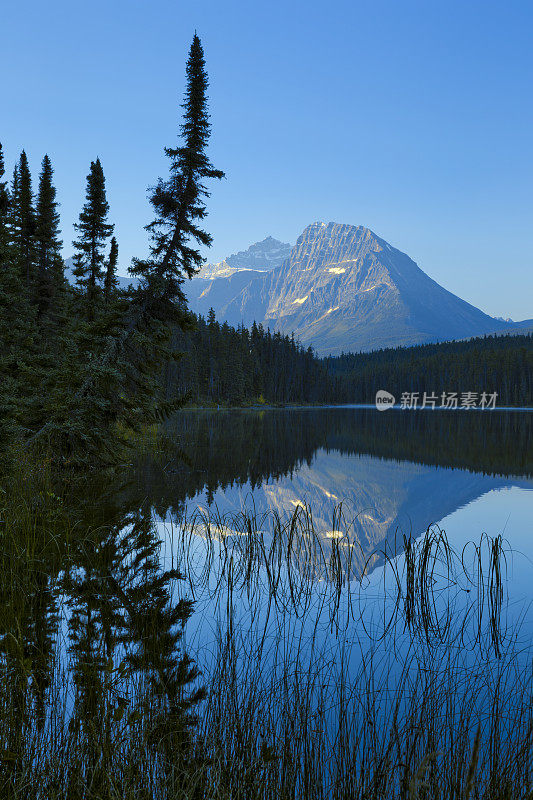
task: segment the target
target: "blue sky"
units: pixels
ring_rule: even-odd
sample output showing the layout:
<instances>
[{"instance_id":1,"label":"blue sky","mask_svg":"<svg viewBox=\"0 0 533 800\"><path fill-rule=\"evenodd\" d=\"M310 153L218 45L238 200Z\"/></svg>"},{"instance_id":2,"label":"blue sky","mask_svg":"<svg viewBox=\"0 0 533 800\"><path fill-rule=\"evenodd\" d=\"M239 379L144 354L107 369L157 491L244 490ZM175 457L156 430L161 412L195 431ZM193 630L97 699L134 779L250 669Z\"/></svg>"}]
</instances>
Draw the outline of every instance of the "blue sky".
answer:
<instances>
[{"instance_id":1,"label":"blue sky","mask_svg":"<svg viewBox=\"0 0 533 800\"><path fill-rule=\"evenodd\" d=\"M2 94L0 110L0 134L9 167L24 146L36 177L44 151L51 156L56 171L66 255L71 255L72 226L82 205L89 162L99 154L106 174L111 212L121 252L121 272L125 272L132 256L146 252L145 224L151 219L145 189L167 170L162 148L175 142L188 46L196 28L204 44L211 86L212 160L228 177L213 189L207 225L215 240L208 260L217 260L269 234L293 244L303 227L316 220L363 224L411 256L436 281L491 314L520 319L533 317L533 133L531 32L533 24L533 3L523 2L408 0L268 2L94 0L90 3L3 0L0 13Z\"/></svg>"}]
</instances>

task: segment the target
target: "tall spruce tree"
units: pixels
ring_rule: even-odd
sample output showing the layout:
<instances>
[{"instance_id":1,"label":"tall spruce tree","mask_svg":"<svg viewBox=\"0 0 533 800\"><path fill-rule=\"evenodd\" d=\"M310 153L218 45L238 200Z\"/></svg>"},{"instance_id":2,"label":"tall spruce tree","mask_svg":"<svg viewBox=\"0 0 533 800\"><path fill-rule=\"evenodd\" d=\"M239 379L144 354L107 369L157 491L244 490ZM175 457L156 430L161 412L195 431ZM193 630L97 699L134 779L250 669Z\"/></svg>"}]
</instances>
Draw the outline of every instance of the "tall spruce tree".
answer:
<instances>
[{"instance_id":1,"label":"tall spruce tree","mask_svg":"<svg viewBox=\"0 0 533 800\"><path fill-rule=\"evenodd\" d=\"M149 198L155 212L155 218L146 228L151 235L150 258L142 260L134 258L130 273L140 277L141 282L132 299L122 332L115 338L100 360L98 370L104 373L112 367L117 371L120 365L127 377L125 396L121 411L128 425L135 427L140 423L161 419L182 403L185 398L175 398L165 401L161 388L160 376L163 365L181 356L172 350L172 331L175 325L187 330L194 322L187 311L181 286L201 265L202 257L192 242L209 247L213 238L197 224L207 216L205 200L210 195L204 181L209 178L221 179L225 173L213 167L207 155L207 147L211 129L207 107L208 80L201 41L195 33L187 60L183 123L180 128L182 139L181 146L164 149L170 161L170 173L167 180L160 179ZM96 375L85 380L78 396L88 396L95 391L98 379Z\"/></svg>"},{"instance_id":2,"label":"tall spruce tree","mask_svg":"<svg viewBox=\"0 0 533 800\"><path fill-rule=\"evenodd\" d=\"M118 244L116 238L113 236L111 240L110 251L106 266L106 272L104 282L104 295L107 302L116 292L118 287L118 281L116 275L116 271L118 260Z\"/></svg>"},{"instance_id":3,"label":"tall spruce tree","mask_svg":"<svg viewBox=\"0 0 533 800\"><path fill-rule=\"evenodd\" d=\"M136 327L137 364L143 364L142 371L137 370L137 393L146 399L141 405L144 417L162 418L184 403L187 397L154 397L154 374L161 369L161 364L180 359L181 355L173 350L172 328L190 329L194 323L186 308L186 301L181 287L185 280L193 276L202 263L202 256L192 243L210 247L213 238L198 225L207 215L205 200L210 194L205 184L206 179L221 179L225 173L213 167L206 153L211 129L207 104L208 79L203 50L199 37L195 33L190 49L186 69L186 88L183 105L183 122L180 127L182 143L176 147L166 147L165 152L170 161L169 176L165 181L161 179L151 191L150 200L156 217L146 228L151 237L150 258L143 260L134 258L130 273L141 277L141 286L137 293ZM141 331L138 324L143 319ZM142 329L150 333L144 336Z\"/></svg>"},{"instance_id":4,"label":"tall spruce tree","mask_svg":"<svg viewBox=\"0 0 533 800\"><path fill-rule=\"evenodd\" d=\"M72 302L72 294L65 280L60 238L58 206L53 178L53 168L49 157L45 155L42 162L36 205L35 243L37 267L37 277L32 297L39 337L38 362L41 390L33 399L29 415L35 424L41 424L50 418L54 404L61 402L57 395L58 386L63 386L66 376L71 376L75 370L74 361L81 356L79 349L78 322Z\"/></svg>"},{"instance_id":5,"label":"tall spruce tree","mask_svg":"<svg viewBox=\"0 0 533 800\"><path fill-rule=\"evenodd\" d=\"M11 223L13 254L13 258L26 282L28 290L32 289L35 279L35 213L33 201L32 181L26 154L23 149L14 172L11 208Z\"/></svg>"},{"instance_id":6,"label":"tall spruce tree","mask_svg":"<svg viewBox=\"0 0 533 800\"><path fill-rule=\"evenodd\" d=\"M221 179L225 174L212 166L206 151L211 129L207 107L207 95L208 81L203 50L199 37L195 33L191 46L186 69L187 83L183 107L184 113L181 128L183 144L174 148L166 147L165 152L170 160L170 177L164 181L160 179L156 187L152 190L150 201L156 213L155 219L146 227L151 235L151 258L147 260L135 259L130 272L147 280L154 288L163 289L164 298L184 302L181 286L186 277L190 278L201 265L202 259L200 252L189 245L191 239L204 246L210 246L213 238L198 226L197 222L203 220L207 213L204 201L210 194L204 183L206 178Z\"/></svg>"},{"instance_id":7,"label":"tall spruce tree","mask_svg":"<svg viewBox=\"0 0 533 800\"><path fill-rule=\"evenodd\" d=\"M78 232L78 238L72 243L77 252L74 258L74 273L78 284L85 292L89 317L94 318L99 290L104 273L104 250L106 241L112 234L114 226L108 223L109 206L106 195L105 177L100 160L98 158L91 163L86 186L86 202L74 227Z\"/></svg>"},{"instance_id":8,"label":"tall spruce tree","mask_svg":"<svg viewBox=\"0 0 533 800\"><path fill-rule=\"evenodd\" d=\"M15 233L15 225L14 206L19 193L19 168L17 162L14 167L13 172L10 197L9 216L8 216L10 232L10 239L12 243L14 243Z\"/></svg>"},{"instance_id":9,"label":"tall spruce tree","mask_svg":"<svg viewBox=\"0 0 533 800\"><path fill-rule=\"evenodd\" d=\"M7 201L7 215L4 219L2 239L3 261L0 271L0 353L0 426L2 430L2 445L9 442L11 435L16 436L33 421L31 411L34 400L39 394L42 375L40 365L35 322L34 308L31 302L31 283L33 275L34 235L34 217L30 175L26 155L24 151L14 169L11 195ZM2 189L4 210L7 189L4 185Z\"/></svg>"},{"instance_id":10,"label":"tall spruce tree","mask_svg":"<svg viewBox=\"0 0 533 800\"><path fill-rule=\"evenodd\" d=\"M61 242L59 238L59 214L57 210L56 190L53 184L53 169L49 156L45 155L42 162L36 206L35 240L38 270L36 291L38 311L41 315L49 309L53 296L58 290L58 284L62 279L63 268L61 256Z\"/></svg>"},{"instance_id":11,"label":"tall spruce tree","mask_svg":"<svg viewBox=\"0 0 533 800\"><path fill-rule=\"evenodd\" d=\"M9 232L9 221L10 199L7 181L3 179L5 175L5 169L3 149L0 142L0 269L7 265L10 233Z\"/></svg>"}]
</instances>

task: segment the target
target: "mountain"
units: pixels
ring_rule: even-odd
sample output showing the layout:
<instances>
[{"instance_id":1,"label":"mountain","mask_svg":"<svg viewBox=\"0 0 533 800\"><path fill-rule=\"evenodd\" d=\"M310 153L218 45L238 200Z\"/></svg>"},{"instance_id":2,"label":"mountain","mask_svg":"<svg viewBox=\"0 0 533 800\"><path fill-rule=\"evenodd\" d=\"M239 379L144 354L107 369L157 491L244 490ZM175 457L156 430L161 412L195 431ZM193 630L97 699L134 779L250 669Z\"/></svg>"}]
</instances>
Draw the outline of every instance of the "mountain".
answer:
<instances>
[{"instance_id":1,"label":"mountain","mask_svg":"<svg viewBox=\"0 0 533 800\"><path fill-rule=\"evenodd\" d=\"M284 260L289 256L291 249L290 245L279 241L270 236L263 240L251 245L247 250L236 253L217 263L206 263L202 268L197 277L205 279L211 279L219 277L228 277L239 271L250 270L266 272L281 265Z\"/></svg>"},{"instance_id":2,"label":"mountain","mask_svg":"<svg viewBox=\"0 0 533 800\"><path fill-rule=\"evenodd\" d=\"M515 322L511 321L510 325L503 331L507 334L515 335L520 334L524 335L525 334L533 333L533 319L530 319L519 322Z\"/></svg>"},{"instance_id":3,"label":"mountain","mask_svg":"<svg viewBox=\"0 0 533 800\"><path fill-rule=\"evenodd\" d=\"M285 261L266 272L259 272L253 268L225 277L220 273L211 279L195 278L186 289L192 311L206 315L211 305L221 321L249 326L255 321L285 334L294 333L303 344L313 346L319 355L338 354L453 339L458 339L511 330L511 324L491 317L443 288L420 269L413 260L365 227L343 224L316 222L305 228Z\"/></svg>"}]
</instances>

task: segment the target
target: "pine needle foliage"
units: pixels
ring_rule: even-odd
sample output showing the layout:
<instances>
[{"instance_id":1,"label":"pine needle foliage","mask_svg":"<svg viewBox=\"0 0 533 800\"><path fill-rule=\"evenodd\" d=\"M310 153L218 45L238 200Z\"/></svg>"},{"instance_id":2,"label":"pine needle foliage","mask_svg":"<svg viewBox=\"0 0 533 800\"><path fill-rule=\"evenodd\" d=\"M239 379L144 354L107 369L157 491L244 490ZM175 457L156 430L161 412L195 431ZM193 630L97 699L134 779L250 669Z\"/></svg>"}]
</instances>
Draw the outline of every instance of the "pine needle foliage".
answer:
<instances>
[{"instance_id":1,"label":"pine needle foliage","mask_svg":"<svg viewBox=\"0 0 533 800\"><path fill-rule=\"evenodd\" d=\"M2 146L0 142L0 269L4 268L8 259L9 249L9 216L10 200L8 184L5 178L5 166Z\"/></svg>"},{"instance_id":2,"label":"pine needle foliage","mask_svg":"<svg viewBox=\"0 0 533 800\"><path fill-rule=\"evenodd\" d=\"M12 255L28 290L32 290L35 279L35 211L31 176L27 156L23 149L14 171L12 197L11 195L11 223Z\"/></svg>"},{"instance_id":3,"label":"pine needle foliage","mask_svg":"<svg viewBox=\"0 0 533 800\"><path fill-rule=\"evenodd\" d=\"M212 237L198 225L206 216L205 199L210 196L205 184L205 179L221 179L225 173L213 167L206 153L211 129L207 105L208 80L203 49L199 38L195 33L191 46L186 69L187 83L183 105L182 145L164 148L170 162L170 176L165 180L161 179L151 191L150 200L155 212L155 219L146 227L151 235L150 259L146 260L134 259L131 273L144 279L150 291L160 291L164 299L183 303L184 297L180 287L185 279L192 276L201 265L202 259L200 252L190 245L191 239L206 247L211 245Z\"/></svg>"},{"instance_id":4,"label":"pine needle foliage","mask_svg":"<svg viewBox=\"0 0 533 800\"><path fill-rule=\"evenodd\" d=\"M86 306L88 317L92 319L96 313L95 308L101 288L100 284L104 275L104 248L107 240L113 232L114 226L108 222L109 205L107 200L105 178L102 166L99 157L91 163L86 185L86 201L80 214L78 223L74 226L78 233L78 238L72 243L76 251L74 273L76 277L78 286L85 292Z\"/></svg>"},{"instance_id":5,"label":"pine needle foliage","mask_svg":"<svg viewBox=\"0 0 533 800\"><path fill-rule=\"evenodd\" d=\"M113 236L111 240L110 251L106 266L106 271L104 283L104 296L107 303L111 297L116 295L118 287L118 280L116 274L118 259L118 244L115 236Z\"/></svg>"},{"instance_id":6,"label":"pine needle foliage","mask_svg":"<svg viewBox=\"0 0 533 800\"><path fill-rule=\"evenodd\" d=\"M60 238L58 204L56 197L56 189L53 183L53 168L49 156L45 155L42 162L36 206L35 231L35 245L38 270L36 291L38 311L40 316L48 311L53 297L60 290L63 279L63 265L61 255L61 248L62 244Z\"/></svg>"}]
</instances>

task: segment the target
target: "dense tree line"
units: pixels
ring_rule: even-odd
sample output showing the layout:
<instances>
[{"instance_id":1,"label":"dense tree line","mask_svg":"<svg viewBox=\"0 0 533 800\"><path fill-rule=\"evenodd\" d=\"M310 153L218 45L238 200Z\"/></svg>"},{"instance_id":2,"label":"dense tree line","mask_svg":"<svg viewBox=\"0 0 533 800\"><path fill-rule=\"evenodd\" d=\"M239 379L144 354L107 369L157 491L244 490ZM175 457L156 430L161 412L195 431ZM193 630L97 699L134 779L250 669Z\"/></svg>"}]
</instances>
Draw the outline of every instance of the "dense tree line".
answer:
<instances>
[{"instance_id":1,"label":"dense tree line","mask_svg":"<svg viewBox=\"0 0 533 800\"><path fill-rule=\"evenodd\" d=\"M443 393L482 393L498 393L497 405L533 406L533 335L511 335L481 337L468 340L422 345L405 348L387 349L364 354L346 354L326 360L328 374L336 379L339 398L344 402L373 403L377 390L384 389L390 392L399 400L403 393L418 393L421 401L424 393L434 393L440 399Z\"/></svg>"},{"instance_id":2,"label":"dense tree line","mask_svg":"<svg viewBox=\"0 0 533 800\"><path fill-rule=\"evenodd\" d=\"M243 402L297 403L302 402L328 402L332 398L331 386L327 378L326 365L317 358L311 348L305 348L292 337L273 332L254 323L249 330L242 326L234 328L225 323L217 322L212 309L207 320L198 316L193 330L174 332L175 348L184 354L175 365L170 365L165 374L167 397L186 392L192 402L224 403L237 405Z\"/></svg>"},{"instance_id":3,"label":"dense tree line","mask_svg":"<svg viewBox=\"0 0 533 800\"><path fill-rule=\"evenodd\" d=\"M167 396L172 397L185 392L193 403L238 405L242 403L373 403L378 389L390 390L399 402L403 393L418 393L420 406L424 393L436 395L440 406L442 394L457 393L460 405L462 393L497 393L497 405L533 406L533 336L488 336L465 341L383 350L362 354L351 354L319 359L311 348L305 348L296 339L253 324L250 330L217 322L212 309L207 320L198 316L193 330L174 332L174 345L183 355L179 362L167 366L164 377Z\"/></svg>"}]
</instances>

